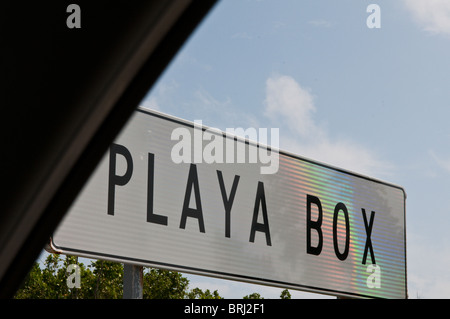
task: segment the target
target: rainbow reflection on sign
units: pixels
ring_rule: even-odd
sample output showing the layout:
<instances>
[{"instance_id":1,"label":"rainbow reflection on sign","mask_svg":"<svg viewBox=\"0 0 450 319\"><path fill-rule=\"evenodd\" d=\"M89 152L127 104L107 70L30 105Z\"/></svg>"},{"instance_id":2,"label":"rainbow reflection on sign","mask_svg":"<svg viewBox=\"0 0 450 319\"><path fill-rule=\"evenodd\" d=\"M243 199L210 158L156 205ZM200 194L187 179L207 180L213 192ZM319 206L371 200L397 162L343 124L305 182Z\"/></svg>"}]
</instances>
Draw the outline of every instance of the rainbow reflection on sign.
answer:
<instances>
[{"instance_id":1,"label":"rainbow reflection on sign","mask_svg":"<svg viewBox=\"0 0 450 319\"><path fill-rule=\"evenodd\" d=\"M300 199L304 198L305 194L310 194L320 198L323 214L322 219L323 247L321 253L316 256L308 256L308 259L320 263L320 267L311 267L306 277L310 278L312 282L324 282L324 286L331 290L350 292L356 296L368 296L386 298L406 298L406 250L404 209L405 193L401 188L394 187L372 179L315 163L282 153L280 157L280 166L278 174L287 186L285 202L299 202L300 210L304 210L304 204ZM343 261L337 259L333 246L333 221L335 205L340 202L344 203L349 213L349 248L348 257ZM363 262L367 236L362 209L370 216L370 211L374 211L371 240L375 260L372 260L369 248L366 254L366 263ZM341 217L338 221L338 242L343 250L346 229ZM299 214L299 218L304 218L304 214ZM379 281L373 283L371 279ZM371 266L375 263L376 267Z\"/></svg>"}]
</instances>

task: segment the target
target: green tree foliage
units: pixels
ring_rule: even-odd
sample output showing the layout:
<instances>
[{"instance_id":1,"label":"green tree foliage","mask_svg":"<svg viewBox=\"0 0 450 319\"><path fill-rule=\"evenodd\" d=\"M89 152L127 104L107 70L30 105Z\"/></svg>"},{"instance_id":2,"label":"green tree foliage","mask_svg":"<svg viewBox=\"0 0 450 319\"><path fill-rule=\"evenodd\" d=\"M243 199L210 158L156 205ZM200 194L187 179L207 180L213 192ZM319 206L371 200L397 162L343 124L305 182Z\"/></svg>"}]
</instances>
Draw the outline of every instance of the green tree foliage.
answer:
<instances>
[{"instance_id":1,"label":"green tree foliage","mask_svg":"<svg viewBox=\"0 0 450 319\"><path fill-rule=\"evenodd\" d=\"M67 256L65 261L62 260L61 256L52 254L48 256L44 264L45 268L41 270L38 263L35 263L25 279L21 287L17 292L15 298L51 299L63 299L76 297L77 292L68 288L67 283L66 265L73 263L77 263L75 257ZM80 267L84 268L84 265L80 264Z\"/></svg>"},{"instance_id":2,"label":"green tree foliage","mask_svg":"<svg viewBox=\"0 0 450 319\"><path fill-rule=\"evenodd\" d=\"M96 260L89 266L92 270L92 276L88 275L88 279L86 285L90 291L90 295L86 298L101 299L115 299L122 298L123 294L123 264L102 260ZM84 278L82 273L81 278Z\"/></svg>"},{"instance_id":3,"label":"green tree foliage","mask_svg":"<svg viewBox=\"0 0 450 319\"><path fill-rule=\"evenodd\" d=\"M281 292L280 297L280 299L291 299L291 295L289 291L287 290L289 289L285 289Z\"/></svg>"},{"instance_id":4,"label":"green tree foliage","mask_svg":"<svg viewBox=\"0 0 450 319\"><path fill-rule=\"evenodd\" d=\"M187 297L190 299L223 299L219 294L217 290L211 293L212 292L208 289L205 291L203 291L199 288L194 288L189 292Z\"/></svg>"},{"instance_id":5,"label":"green tree foliage","mask_svg":"<svg viewBox=\"0 0 450 319\"><path fill-rule=\"evenodd\" d=\"M102 260L96 260L86 267L83 263L78 263L77 257L67 256L63 257L57 254L49 254L46 259L41 270L39 263L35 263L17 292L15 298L22 299L121 299L123 295L123 264ZM145 268L143 276L143 299L181 299L188 298L192 299L221 298L216 290L212 294L209 290L203 291L197 287L189 291L189 280L177 272L159 269ZM69 288L67 282L70 275L67 271L67 267L72 264L77 264L80 270L81 283L79 288Z\"/></svg>"},{"instance_id":6,"label":"green tree foliage","mask_svg":"<svg viewBox=\"0 0 450 319\"><path fill-rule=\"evenodd\" d=\"M143 299L182 299L186 298L189 283L188 279L184 277L179 273L166 270L158 269L154 269L152 268L144 272L143 281L144 281L143 288Z\"/></svg>"},{"instance_id":7,"label":"green tree foliage","mask_svg":"<svg viewBox=\"0 0 450 319\"><path fill-rule=\"evenodd\" d=\"M244 299L265 299L258 293L254 293L247 295L242 298Z\"/></svg>"},{"instance_id":8,"label":"green tree foliage","mask_svg":"<svg viewBox=\"0 0 450 319\"><path fill-rule=\"evenodd\" d=\"M43 268L36 262L33 266L15 295L15 299L121 299L123 295L123 264L102 260L93 261L87 266L78 262L78 258L73 256L63 256L56 254L49 254L43 264ZM189 289L189 280L180 273L161 269L145 268L143 276L143 299L222 299L217 290L211 292L208 288L204 291L199 288ZM80 288L69 288L68 282L71 274L67 269L70 264L78 265L81 279ZM264 299L258 292L243 297L243 299ZM291 299L290 292L286 289L281 292L280 299Z\"/></svg>"},{"instance_id":9,"label":"green tree foliage","mask_svg":"<svg viewBox=\"0 0 450 319\"><path fill-rule=\"evenodd\" d=\"M34 263L30 271L24 281L21 288L16 292L15 298L21 299L25 298L29 298L40 299L45 298L45 290L41 268L40 270L38 263Z\"/></svg>"}]
</instances>

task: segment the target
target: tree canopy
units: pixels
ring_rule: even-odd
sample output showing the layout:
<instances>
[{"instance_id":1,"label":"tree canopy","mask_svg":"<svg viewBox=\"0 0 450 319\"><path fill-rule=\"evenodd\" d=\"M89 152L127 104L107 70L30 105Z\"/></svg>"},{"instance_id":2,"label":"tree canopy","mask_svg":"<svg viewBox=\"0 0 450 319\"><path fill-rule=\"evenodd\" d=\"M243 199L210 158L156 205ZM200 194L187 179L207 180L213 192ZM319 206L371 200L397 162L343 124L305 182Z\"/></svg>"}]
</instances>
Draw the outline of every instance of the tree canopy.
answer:
<instances>
[{"instance_id":1,"label":"tree canopy","mask_svg":"<svg viewBox=\"0 0 450 319\"><path fill-rule=\"evenodd\" d=\"M123 264L104 260L94 260L87 266L79 262L76 256L63 256L56 254L49 254L41 267L36 261L15 295L15 299L121 299L123 295ZM143 299L222 299L217 290L211 292L209 289L203 290L197 287L192 289L189 288L189 280L180 273L161 269L149 268L144 268L143 279ZM82 283L77 287L73 285L69 265L77 265ZM249 299L263 299L257 292L242 298ZM286 288L280 295L280 299L290 299L290 294Z\"/></svg>"}]
</instances>

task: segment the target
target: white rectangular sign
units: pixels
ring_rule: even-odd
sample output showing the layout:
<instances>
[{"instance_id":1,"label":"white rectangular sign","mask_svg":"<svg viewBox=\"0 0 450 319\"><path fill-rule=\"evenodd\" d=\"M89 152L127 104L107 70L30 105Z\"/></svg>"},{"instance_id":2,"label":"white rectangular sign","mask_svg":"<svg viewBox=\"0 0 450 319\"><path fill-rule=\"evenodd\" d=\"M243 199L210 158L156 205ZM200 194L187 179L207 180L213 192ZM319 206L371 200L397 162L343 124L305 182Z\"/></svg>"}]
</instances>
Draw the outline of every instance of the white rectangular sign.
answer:
<instances>
[{"instance_id":1,"label":"white rectangular sign","mask_svg":"<svg viewBox=\"0 0 450 319\"><path fill-rule=\"evenodd\" d=\"M192 123L160 113L139 108L104 157L52 238L50 244L51 249L56 252L117 261L192 273L334 295L356 297L407 298L406 275L405 192L400 187L319 163L277 150L270 151L264 146L211 129L199 128ZM244 150L245 158L238 159Z\"/></svg>"}]
</instances>

